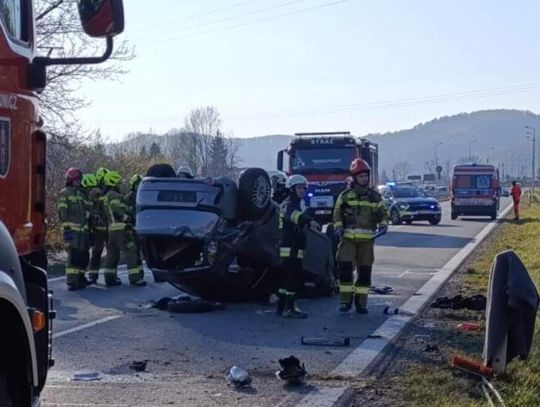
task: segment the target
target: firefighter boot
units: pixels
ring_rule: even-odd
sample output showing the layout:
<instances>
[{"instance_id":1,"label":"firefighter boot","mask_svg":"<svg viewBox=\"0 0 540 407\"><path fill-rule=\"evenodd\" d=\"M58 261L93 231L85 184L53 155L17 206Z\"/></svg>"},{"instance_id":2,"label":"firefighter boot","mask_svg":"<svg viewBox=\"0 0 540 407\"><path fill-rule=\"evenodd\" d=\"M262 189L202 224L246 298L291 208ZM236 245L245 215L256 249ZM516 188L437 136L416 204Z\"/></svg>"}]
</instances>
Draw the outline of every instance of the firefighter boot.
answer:
<instances>
[{"instance_id":1,"label":"firefighter boot","mask_svg":"<svg viewBox=\"0 0 540 407\"><path fill-rule=\"evenodd\" d=\"M277 295L278 301L277 299L276 308L276 315L281 316L282 316L285 310L286 303L287 297L287 291L283 289L279 289Z\"/></svg>"},{"instance_id":2,"label":"firefighter boot","mask_svg":"<svg viewBox=\"0 0 540 407\"><path fill-rule=\"evenodd\" d=\"M340 287L340 298L341 304L339 310L339 312L345 313L350 311L352 307L353 298L352 291L351 293L347 287L344 291L342 287L344 286ZM352 290L352 285L350 287Z\"/></svg>"},{"instance_id":3,"label":"firefighter boot","mask_svg":"<svg viewBox=\"0 0 540 407\"><path fill-rule=\"evenodd\" d=\"M355 294L354 301L356 312L360 314L367 314L368 312L367 303L368 295L366 294Z\"/></svg>"},{"instance_id":4,"label":"firefighter boot","mask_svg":"<svg viewBox=\"0 0 540 407\"><path fill-rule=\"evenodd\" d=\"M308 318L309 314L299 309L296 304L295 296L293 295L289 295L286 300L285 311L284 309L283 316L284 318L299 319L303 319Z\"/></svg>"}]
</instances>

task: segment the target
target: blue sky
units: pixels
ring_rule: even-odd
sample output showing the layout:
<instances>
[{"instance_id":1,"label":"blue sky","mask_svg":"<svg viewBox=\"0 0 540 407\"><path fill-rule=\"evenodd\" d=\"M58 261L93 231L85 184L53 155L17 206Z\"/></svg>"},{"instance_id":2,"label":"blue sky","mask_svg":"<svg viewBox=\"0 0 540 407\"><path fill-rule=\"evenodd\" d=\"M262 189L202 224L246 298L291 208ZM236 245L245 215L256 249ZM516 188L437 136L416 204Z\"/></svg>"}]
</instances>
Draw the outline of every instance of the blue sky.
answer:
<instances>
[{"instance_id":1,"label":"blue sky","mask_svg":"<svg viewBox=\"0 0 540 407\"><path fill-rule=\"evenodd\" d=\"M181 127L184 115L198 106L215 105L221 113L224 129L239 137L248 137L309 131L351 130L356 135L407 128L440 116L491 108L515 108L540 112L540 2L536 0L509 1L495 0L344 0L161 0L157 1L125 0L126 30L122 36L135 47L137 57L125 65L129 72L118 82L105 81L85 83L81 90L93 104L80 113L83 124L100 129L105 136L116 140L136 130L162 132L174 127Z\"/></svg>"}]
</instances>

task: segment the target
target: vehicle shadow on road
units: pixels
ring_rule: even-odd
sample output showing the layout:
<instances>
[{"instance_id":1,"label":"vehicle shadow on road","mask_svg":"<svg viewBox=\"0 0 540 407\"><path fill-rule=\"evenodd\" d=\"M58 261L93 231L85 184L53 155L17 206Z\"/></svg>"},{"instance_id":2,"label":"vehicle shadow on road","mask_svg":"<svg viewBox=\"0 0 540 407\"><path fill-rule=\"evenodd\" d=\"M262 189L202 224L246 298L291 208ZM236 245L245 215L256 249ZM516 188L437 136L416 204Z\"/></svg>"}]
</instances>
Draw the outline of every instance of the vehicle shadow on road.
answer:
<instances>
[{"instance_id":1,"label":"vehicle shadow on road","mask_svg":"<svg viewBox=\"0 0 540 407\"><path fill-rule=\"evenodd\" d=\"M468 222L485 223L490 223L492 220L489 218L478 218L468 217L464 217L459 219L462 221Z\"/></svg>"},{"instance_id":2,"label":"vehicle shadow on road","mask_svg":"<svg viewBox=\"0 0 540 407\"><path fill-rule=\"evenodd\" d=\"M376 243L377 246L388 247L411 248L461 248L473 240L472 238L451 236L423 233L412 232L397 230L389 233L386 239L382 239Z\"/></svg>"}]
</instances>

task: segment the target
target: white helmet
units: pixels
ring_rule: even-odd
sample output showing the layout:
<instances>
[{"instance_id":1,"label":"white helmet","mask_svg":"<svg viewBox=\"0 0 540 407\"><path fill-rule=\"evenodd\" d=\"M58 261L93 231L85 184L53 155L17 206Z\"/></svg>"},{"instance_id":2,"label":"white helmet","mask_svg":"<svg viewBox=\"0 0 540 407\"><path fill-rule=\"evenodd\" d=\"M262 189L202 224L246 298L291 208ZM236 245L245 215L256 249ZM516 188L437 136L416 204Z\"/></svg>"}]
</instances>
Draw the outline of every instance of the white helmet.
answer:
<instances>
[{"instance_id":1,"label":"white helmet","mask_svg":"<svg viewBox=\"0 0 540 407\"><path fill-rule=\"evenodd\" d=\"M193 172L189 166L185 165L181 165L178 169L176 173L177 173L177 176L181 176L183 175L185 176L186 174L191 177L193 177Z\"/></svg>"},{"instance_id":2,"label":"white helmet","mask_svg":"<svg viewBox=\"0 0 540 407\"><path fill-rule=\"evenodd\" d=\"M297 185L302 185L302 184L307 186L308 182L306 178L303 176L299 174L294 174L288 178L286 185L287 188L291 188Z\"/></svg>"}]
</instances>

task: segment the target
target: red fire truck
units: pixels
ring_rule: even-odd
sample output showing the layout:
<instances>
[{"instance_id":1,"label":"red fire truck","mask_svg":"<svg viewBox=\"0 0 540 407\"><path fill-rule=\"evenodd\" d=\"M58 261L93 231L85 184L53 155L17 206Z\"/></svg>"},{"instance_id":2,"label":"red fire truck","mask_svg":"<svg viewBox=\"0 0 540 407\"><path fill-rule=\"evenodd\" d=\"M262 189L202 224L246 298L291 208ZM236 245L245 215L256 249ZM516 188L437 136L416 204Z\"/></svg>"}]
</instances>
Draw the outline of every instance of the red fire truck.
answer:
<instances>
[{"instance_id":1,"label":"red fire truck","mask_svg":"<svg viewBox=\"0 0 540 407\"><path fill-rule=\"evenodd\" d=\"M105 37L107 46L104 55L97 57L52 58L36 56L35 19L35 8L32 0L0 0L0 239L0 320L2 324L2 345L0 349L0 407L31 406L39 403L39 395L45 383L48 369L53 363L51 355L51 321L54 317L51 294L48 290L46 269L47 263L44 242L46 230L45 207L45 180L46 136L41 128L42 122L39 112L38 94L46 86L46 69L47 65L99 63L106 60L112 52L113 36L123 31L123 9L122 0L81 0L77 2L83 28L88 35L95 37Z\"/></svg>"}]
</instances>

